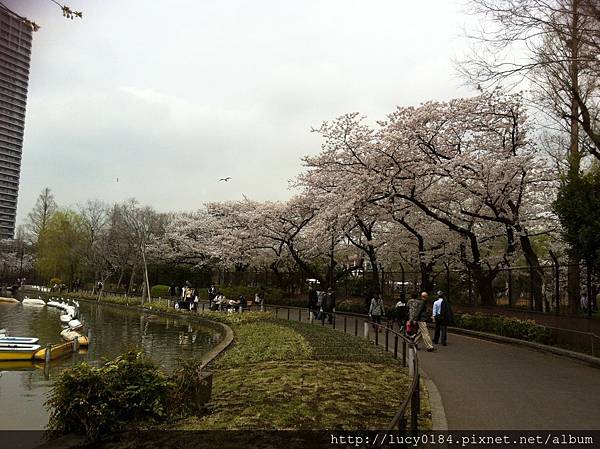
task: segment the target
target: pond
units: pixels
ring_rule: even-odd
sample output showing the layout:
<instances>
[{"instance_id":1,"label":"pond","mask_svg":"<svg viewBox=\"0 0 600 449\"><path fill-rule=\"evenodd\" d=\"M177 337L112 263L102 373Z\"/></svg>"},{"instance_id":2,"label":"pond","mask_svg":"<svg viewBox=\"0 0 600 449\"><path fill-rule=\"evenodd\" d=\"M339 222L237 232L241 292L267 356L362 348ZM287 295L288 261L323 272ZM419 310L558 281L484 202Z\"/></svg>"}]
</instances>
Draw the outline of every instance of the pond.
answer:
<instances>
[{"instance_id":1,"label":"pond","mask_svg":"<svg viewBox=\"0 0 600 449\"><path fill-rule=\"evenodd\" d=\"M178 359L198 357L217 344L223 338L218 329L207 323L196 322L185 318L173 318L148 314L108 305L102 305L80 301L80 319L85 325L84 334L91 330L91 340L88 348L51 362L50 369L45 372L43 363L21 362L0 362L0 430L43 430L48 423L48 413L43 405L53 381L61 371L80 361L85 361L98 366L104 358L112 358L129 349L141 349L169 372L176 364ZM6 328L10 336L38 337L41 345L62 343L59 333L62 329L59 317L63 312L57 308L5 303L0 303L0 329Z\"/></svg>"}]
</instances>

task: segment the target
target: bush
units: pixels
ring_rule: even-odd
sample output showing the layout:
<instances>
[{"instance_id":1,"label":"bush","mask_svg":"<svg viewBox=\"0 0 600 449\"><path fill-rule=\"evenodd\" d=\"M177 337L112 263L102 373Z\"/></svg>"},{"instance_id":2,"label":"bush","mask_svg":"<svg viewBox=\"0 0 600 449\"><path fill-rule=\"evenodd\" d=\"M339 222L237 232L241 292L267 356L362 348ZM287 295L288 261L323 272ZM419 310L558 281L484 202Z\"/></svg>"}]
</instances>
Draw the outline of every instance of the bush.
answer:
<instances>
[{"instance_id":1,"label":"bush","mask_svg":"<svg viewBox=\"0 0 600 449\"><path fill-rule=\"evenodd\" d=\"M165 285L158 284L151 287L150 291L152 297L164 297L162 298L168 297L169 293L169 286Z\"/></svg>"},{"instance_id":2,"label":"bush","mask_svg":"<svg viewBox=\"0 0 600 449\"><path fill-rule=\"evenodd\" d=\"M123 429L130 423L158 422L166 417L170 394L173 389L173 385L162 371L149 359L139 352L128 352L98 368L93 367L84 362L62 372L50 391L50 396L45 405L50 411L48 430L53 437L71 433L85 435L87 440L94 441L104 434Z\"/></svg>"},{"instance_id":3,"label":"bush","mask_svg":"<svg viewBox=\"0 0 600 449\"><path fill-rule=\"evenodd\" d=\"M468 314L455 314L454 319L455 325L460 328L492 333L512 338L547 344L551 344L551 330L531 320L522 320L512 317L478 314Z\"/></svg>"},{"instance_id":4,"label":"bush","mask_svg":"<svg viewBox=\"0 0 600 449\"><path fill-rule=\"evenodd\" d=\"M59 278L54 277L49 280L49 287L53 287L55 285L61 285L61 279Z\"/></svg>"}]
</instances>

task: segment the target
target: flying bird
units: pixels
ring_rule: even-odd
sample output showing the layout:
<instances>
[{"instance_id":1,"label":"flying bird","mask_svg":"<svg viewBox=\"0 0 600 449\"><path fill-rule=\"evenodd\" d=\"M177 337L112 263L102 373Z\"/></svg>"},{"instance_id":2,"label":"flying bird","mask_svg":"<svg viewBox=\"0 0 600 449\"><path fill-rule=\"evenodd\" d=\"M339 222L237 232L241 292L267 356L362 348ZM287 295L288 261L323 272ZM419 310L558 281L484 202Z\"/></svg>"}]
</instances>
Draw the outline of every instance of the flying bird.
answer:
<instances>
[{"instance_id":1,"label":"flying bird","mask_svg":"<svg viewBox=\"0 0 600 449\"><path fill-rule=\"evenodd\" d=\"M219 182L223 181L227 182L231 179L233 178L229 177L225 177L227 178L222 178L217 181Z\"/></svg>"}]
</instances>

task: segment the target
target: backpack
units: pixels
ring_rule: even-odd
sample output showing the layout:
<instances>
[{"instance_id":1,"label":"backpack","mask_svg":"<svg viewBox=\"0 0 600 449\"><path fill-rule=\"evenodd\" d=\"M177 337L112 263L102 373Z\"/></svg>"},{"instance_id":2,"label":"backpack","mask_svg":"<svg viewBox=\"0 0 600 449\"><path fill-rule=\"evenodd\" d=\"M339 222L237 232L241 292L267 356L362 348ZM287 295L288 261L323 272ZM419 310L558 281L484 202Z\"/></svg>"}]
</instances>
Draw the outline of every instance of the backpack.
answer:
<instances>
[{"instance_id":1,"label":"backpack","mask_svg":"<svg viewBox=\"0 0 600 449\"><path fill-rule=\"evenodd\" d=\"M411 337L416 335L417 334L418 326L416 322L414 321L408 321L406 322L405 331L407 336Z\"/></svg>"}]
</instances>

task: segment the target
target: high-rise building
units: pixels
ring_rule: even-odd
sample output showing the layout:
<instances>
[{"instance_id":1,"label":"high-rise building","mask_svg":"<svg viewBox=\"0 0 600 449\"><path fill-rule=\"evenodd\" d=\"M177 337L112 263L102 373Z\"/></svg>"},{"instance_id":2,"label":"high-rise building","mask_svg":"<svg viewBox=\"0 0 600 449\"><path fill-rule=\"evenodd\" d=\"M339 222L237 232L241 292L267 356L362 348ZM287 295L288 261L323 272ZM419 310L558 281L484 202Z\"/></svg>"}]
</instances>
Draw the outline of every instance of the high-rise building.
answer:
<instances>
[{"instance_id":1,"label":"high-rise building","mask_svg":"<svg viewBox=\"0 0 600 449\"><path fill-rule=\"evenodd\" d=\"M14 234L24 130L32 38L32 24L0 4L0 238L13 238Z\"/></svg>"}]
</instances>

